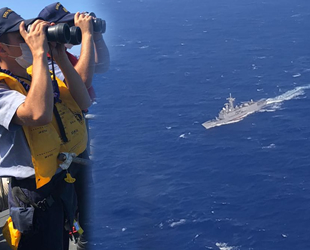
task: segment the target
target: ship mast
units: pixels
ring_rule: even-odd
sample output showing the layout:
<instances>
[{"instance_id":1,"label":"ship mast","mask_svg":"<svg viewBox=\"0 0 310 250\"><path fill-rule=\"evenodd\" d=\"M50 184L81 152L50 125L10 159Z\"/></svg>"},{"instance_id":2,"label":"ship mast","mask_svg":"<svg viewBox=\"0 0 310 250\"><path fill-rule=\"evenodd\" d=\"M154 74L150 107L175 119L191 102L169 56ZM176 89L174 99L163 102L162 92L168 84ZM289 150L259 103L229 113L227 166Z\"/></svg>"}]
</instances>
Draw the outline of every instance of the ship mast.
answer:
<instances>
[{"instance_id":1,"label":"ship mast","mask_svg":"<svg viewBox=\"0 0 310 250\"><path fill-rule=\"evenodd\" d=\"M229 97L225 99L229 101L229 110L233 110L234 108L234 102L235 98L232 98L231 94L230 92L230 97Z\"/></svg>"}]
</instances>

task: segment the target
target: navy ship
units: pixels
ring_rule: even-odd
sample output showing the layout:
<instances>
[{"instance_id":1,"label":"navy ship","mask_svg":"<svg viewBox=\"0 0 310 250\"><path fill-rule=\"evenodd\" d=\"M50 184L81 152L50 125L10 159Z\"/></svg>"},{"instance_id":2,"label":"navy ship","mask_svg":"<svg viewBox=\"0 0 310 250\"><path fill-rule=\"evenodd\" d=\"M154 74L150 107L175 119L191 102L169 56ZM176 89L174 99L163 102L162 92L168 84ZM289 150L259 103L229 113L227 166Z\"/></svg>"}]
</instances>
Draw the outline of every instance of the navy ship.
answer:
<instances>
[{"instance_id":1,"label":"navy ship","mask_svg":"<svg viewBox=\"0 0 310 250\"><path fill-rule=\"evenodd\" d=\"M262 99L256 102L255 102L251 99L250 101L242 103L238 106L239 105L234 105L235 98L233 98L230 93L230 96L225 100L228 100L228 103L225 103L223 108L222 109L219 113L218 117L212 120L206 122L201 125L208 129L219 126L233 123L238 122L247 116L251 114L260 110L263 106L267 105L266 99Z\"/></svg>"}]
</instances>

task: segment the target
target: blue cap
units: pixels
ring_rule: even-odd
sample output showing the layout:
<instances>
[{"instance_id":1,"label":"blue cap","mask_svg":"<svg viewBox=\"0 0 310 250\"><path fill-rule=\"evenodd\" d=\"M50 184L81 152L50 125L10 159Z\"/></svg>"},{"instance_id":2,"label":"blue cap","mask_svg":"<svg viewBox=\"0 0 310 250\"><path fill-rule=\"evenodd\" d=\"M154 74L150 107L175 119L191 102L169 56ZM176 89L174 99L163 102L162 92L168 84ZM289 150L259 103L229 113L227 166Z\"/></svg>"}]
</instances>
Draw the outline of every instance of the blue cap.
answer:
<instances>
[{"instance_id":1,"label":"blue cap","mask_svg":"<svg viewBox=\"0 0 310 250\"><path fill-rule=\"evenodd\" d=\"M74 13L70 13L66 8L64 8L62 4L58 2L56 2L47 6L39 13L38 17L42 18L46 21L58 23L56 22L68 22L74 20Z\"/></svg>"},{"instance_id":2,"label":"blue cap","mask_svg":"<svg viewBox=\"0 0 310 250\"><path fill-rule=\"evenodd\" d=\"M0 9L0 36L1 36L6 33L15 32L19 31L19 26L22 21L24 21L27 27L30 23L31 24L36 20L42 18L35 18L26 20L16 13L11 9L7 7Z\"/></svg>"}]
</instances>

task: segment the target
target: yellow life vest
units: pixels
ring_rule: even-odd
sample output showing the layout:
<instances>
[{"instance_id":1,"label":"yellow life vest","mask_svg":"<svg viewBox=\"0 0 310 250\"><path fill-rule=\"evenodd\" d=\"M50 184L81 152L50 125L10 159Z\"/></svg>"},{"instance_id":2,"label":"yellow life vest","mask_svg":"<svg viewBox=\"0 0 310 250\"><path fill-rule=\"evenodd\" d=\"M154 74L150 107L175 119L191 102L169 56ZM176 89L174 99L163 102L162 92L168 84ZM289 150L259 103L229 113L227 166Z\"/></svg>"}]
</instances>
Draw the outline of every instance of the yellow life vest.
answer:
<instances>
[{"instance_id":1,"label":"yellow life vest","mask_svg":"<svg viewBox=\"0 0 310 250\"><path fill-rule=\"evenodd\" d=\"M55 104L62 122L68 142L63 142L61 139L61 135L57 121L54 114L52 123L42 126L36 126L32 127L28 126L22 126L32 155L32 161L35 171L36 187L39 188L48 183L54 175L60 163L57 158L59 153L64 152L74 153L78 155L86 149L88 137L86 127L85 120L81 110L71 95L65 83L57 78L57 82L59 87L61 101ZM23 86L18 80L11 76L0 71L0 80L4 80L8 87L21 93L27 96L27 92ZM32 75L32 66L27 69L27 74Z\"/></svg>"},{"instance_id":2,"label":"yellow life vest","mask_svg":"<svg viewBox=\"0 0 310 250\"><path fill-rule=\"evenodd\" d=\"M9 217L2 229L2 232L3 236L6 240L6 241L12 250L17 250L21 238L21 234L18 230L14 228L13 222L11 217Z\"/></svg>"}]
</instances>

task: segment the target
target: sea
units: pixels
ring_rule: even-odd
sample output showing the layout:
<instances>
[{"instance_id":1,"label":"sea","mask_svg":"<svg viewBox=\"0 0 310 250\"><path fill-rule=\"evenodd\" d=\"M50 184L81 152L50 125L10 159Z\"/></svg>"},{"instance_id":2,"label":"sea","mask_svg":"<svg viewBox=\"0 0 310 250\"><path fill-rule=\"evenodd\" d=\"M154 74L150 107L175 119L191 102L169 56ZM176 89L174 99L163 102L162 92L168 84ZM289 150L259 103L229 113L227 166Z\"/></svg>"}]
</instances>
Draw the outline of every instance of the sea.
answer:
<instances>
[{"instance_id":1,"label":"sea","mask_svg":"<svg viewBox=\"0 0 310 250\"><path fill-rule=\"evenodd\" d=\"M90 121L91 150L94 163L92 171L94 184L91 210L92 218L91 250L104 250L306 250L310 249L310 39L310 0L304 0L133 0L96 0L97 16L107 21L107 29L104 37L110 52L111 62L109 71L95 76L93 83L98 99L89 111L94 117ZM272 100L272 105L251 114L238 122L209 129L203 128L202 123L215 118L231 94L235 99L236 104L252 100L257 101L263 99Z\"/></svg>"}]
</instances>

